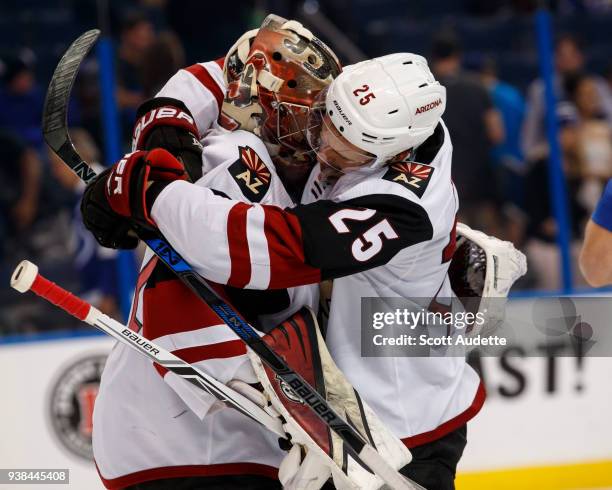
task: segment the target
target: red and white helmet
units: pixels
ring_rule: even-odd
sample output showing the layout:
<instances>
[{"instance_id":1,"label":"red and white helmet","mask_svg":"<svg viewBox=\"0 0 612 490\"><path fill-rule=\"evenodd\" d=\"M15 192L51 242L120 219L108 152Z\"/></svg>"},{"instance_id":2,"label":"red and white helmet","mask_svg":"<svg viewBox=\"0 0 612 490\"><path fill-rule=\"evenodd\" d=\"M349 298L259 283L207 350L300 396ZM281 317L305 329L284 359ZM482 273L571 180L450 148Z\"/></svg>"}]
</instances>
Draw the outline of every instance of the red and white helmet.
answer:
<instances>
[{"instance_id":1,"label":"red and white helmet","mask_svg":"<svg viewBox=\"0 0 612 490\"><path fill-rule=\"evenodd\" d=\"M306 125L310 108L317 95L340 73L341 68L335 53L298 22L273 15L268 15L259 29L248 31L230 49L224 62L224 75L228 88L222 108L220 123L229 130L242 129L253 132L263 139L273 157L283 150L291 155L298 151L304 152L309 150L306 138Z\"/></svg>"},{"instance_id":2,"label":"red and white helmet","mask_svg":"<svg viewBox=\"0 0 612 490\"><path fill-rule=\"evenodd\" d=\"M321 92L310 116L308 138L312 148L316 151L321 146L320 135L325 125L333 124L334 134L339 135L361 152L359 165L363 166L367 161L370 168L378 168L395 156L418 146L434 133L446 106L446 89L436 81L424 57L410 53L397 53L347 66L328 88Z\"/></svg>"}]
</instances>

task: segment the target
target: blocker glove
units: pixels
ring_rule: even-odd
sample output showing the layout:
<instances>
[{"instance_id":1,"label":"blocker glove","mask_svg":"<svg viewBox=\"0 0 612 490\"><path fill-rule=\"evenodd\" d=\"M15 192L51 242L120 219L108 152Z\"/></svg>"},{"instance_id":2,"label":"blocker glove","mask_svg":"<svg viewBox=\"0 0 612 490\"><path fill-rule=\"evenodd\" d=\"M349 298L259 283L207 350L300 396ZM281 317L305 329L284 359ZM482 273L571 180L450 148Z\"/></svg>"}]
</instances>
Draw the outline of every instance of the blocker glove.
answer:
<instances>
[{"instance_id":1,"label":"blocker glove","mask_svg":"<svg viewBox=\"0 0 612 490\"><path fill-rule=\"evenodd\" d=\"M156 225L150 217L150 209L155 198L168 183L177 180L187 180L187 174L181 162L166 150L160 148L150 151L137 151L126 155L117 163L97 176L88 186L81 201L81 212L85 226L102 246L110 248L130 249L136 247L138 240L130 230L135 228L149 230L156 229Z\"/></svg>"}]
</instances>

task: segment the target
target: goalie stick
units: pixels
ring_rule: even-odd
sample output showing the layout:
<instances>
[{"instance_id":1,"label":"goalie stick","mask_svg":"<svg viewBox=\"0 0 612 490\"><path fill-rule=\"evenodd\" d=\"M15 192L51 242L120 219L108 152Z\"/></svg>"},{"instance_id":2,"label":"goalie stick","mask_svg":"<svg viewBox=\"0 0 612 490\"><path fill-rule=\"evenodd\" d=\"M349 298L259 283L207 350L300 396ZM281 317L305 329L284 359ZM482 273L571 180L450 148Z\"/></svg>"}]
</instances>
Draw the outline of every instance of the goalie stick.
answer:
<instances>
[{"instance_id":1,"label":"goalie stick","mask_svg":"<svg viewBox=\"0 0 612 490\"><path fill-rule=\"evenodd\" d=\"M158 231L153 238L144 238L141 230L135 230L137 234L183 283L211 308L217 315L274 372L277 377L288 385L299 399L305 404L332 430L342 439L353 456L364 468L379 475L393 489L408 489L421 488L415 483L410 481L389 465L358 431L341 418L330 406L327 401L262 340L256 330L229 304L216 294L208 284L172 247ZM81 35L67 50L57 65L48 89L43 112L43 134L46 142L61 159L86 183L90 182L96 175L89 165L79 156L69 136L67 124L67 108L72 87L80 65L99 35L100 30L90 30Z\"/></svg>"},{"instance_id":2,"label":"goalie stick","mask_svg":"<svg viewBox=\"0 0 612 490\"><path fill-rule=\"evenodd\" d=\"M37 265L24 259L17 267L11 277L11 287L22 293L31 291L80 320L95 327L128 346L197 387L204 390L219 400L230 405L235 409L264 426L281 437L286 437L281 422L264 411L261 407L200 369L184 361L170 352L98 310L90 304L39 274Z\"/></svg>"}]
</instances>

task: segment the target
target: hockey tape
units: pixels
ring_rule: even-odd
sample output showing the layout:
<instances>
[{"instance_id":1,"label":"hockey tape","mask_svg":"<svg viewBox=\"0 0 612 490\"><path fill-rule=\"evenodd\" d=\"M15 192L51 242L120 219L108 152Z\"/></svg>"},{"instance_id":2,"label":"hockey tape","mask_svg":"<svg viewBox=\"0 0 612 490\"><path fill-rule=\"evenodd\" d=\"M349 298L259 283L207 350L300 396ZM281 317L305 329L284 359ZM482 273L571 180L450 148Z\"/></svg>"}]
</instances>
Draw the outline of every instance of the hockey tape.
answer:
<instances>
[{"instance_id":1,"label":"hockey tape","mask_svg":"<svg viewBox=\"0 0 612 490\"><path fill-rule=\"evenodd\" d=\"M91 308L89 304L49 280L38 274L38 267L34 264L28 261L22 261L16 269L11 279L11 286L20 292L25 292L30 290L79 319L85 321Z\"/></svg>"}]
</instances>

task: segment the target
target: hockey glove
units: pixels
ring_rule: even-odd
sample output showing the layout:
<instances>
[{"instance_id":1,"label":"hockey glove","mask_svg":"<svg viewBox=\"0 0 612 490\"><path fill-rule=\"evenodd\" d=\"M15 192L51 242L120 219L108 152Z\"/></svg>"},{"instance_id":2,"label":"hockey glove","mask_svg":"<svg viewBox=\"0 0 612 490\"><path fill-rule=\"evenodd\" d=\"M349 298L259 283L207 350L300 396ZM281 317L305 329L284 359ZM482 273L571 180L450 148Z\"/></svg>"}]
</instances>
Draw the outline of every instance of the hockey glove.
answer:
<instances>
[{"instance_id":1,"label":"hockey glove","mask_svg":"<svg viewBox=\"0 0 612 490\"><path fill-rule=\"evenodd\" d=\"M182 164L166 150L158 149L149 152L139 151L125 155L123 159L97 176L86 189L81 202L81 210L85 226L102 246L110 248L134 248L139 241L128 232L135 227L147 229L155 229L155 224L149 214L155 198L167 184L175 180L186 180L187 176Z\"/></svg>"},{"instance_id":2,"label":"hockey glove","mask_svg":"<svg viewBox=\"0 0 612 490\"><path fill-rule=\"evenodd\" d=\"M479 313L484 320L480 322L475 322L465 329L468 336L490 335L504 322L506 298L514 282L526 273L527 269L526 257L511 242L503 241L471 228L463 223L457 223L457 245L448 272L453 291L459 297L467 311L475 314Z\"/></svg>"},{"instance_id":3,"label":"hockey glove","mask_svg":"<svg viewBox=\"0 0 612 490\"><path fill-rule=\"evenodd\" d=\"M198 129L190 112L181 100L165 97L158 97L147 101L140 106L137 113L137 122L134 128L132 143L132 150L152 150L156 148L162 148L167 150L183 163L191 181L194 182L202 176L202 147L200 143Z\"/></svg>"}]
</instances>

